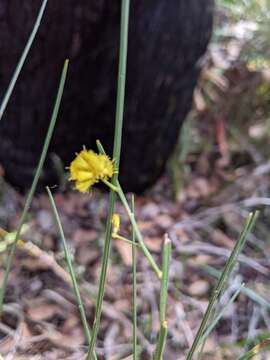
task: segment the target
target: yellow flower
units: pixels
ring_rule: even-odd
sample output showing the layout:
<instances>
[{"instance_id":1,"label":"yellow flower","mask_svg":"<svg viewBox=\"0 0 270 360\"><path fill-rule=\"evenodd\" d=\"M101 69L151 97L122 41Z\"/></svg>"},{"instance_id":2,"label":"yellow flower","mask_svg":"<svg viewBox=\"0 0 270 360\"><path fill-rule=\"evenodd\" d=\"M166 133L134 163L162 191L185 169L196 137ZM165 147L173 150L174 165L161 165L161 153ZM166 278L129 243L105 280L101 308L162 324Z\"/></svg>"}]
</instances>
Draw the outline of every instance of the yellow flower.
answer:
<instances>
[{"instance_id":1,"label":"yellow flower","mask_svg":"<svg viewBox=\"0 0 270 360\"><path fill-rule=\"evenodd\" d=\"M75 188L81 192L87 192L91 186L99 181L106 181L111 178L116 171L114 163L107 155L103 154L98 154L91 150L87 150L84 148L76 157L70 164L70 176L69 180L75 181Z\"/></svg>"},{"instance_id":2,"label":"yellow flower","mask_svg":"<svg viewBox=\"0 0 270 360\"><path fill-rule=\"evenodd\" d=\"M117 235L120 228L120 218L119 214L115 213L114 213L112 217L112 227L113 227L112 231L113 235Z\"/></svg>"}]
</instances>

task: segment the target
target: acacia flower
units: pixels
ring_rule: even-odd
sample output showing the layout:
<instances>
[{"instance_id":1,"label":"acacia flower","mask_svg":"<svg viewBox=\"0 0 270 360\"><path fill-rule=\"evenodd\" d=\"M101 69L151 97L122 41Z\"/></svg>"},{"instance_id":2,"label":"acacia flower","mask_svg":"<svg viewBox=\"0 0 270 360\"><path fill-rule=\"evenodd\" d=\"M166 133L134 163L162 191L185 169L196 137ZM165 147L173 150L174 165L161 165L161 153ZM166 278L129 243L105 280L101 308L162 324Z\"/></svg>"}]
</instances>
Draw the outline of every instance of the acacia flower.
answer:
<instances>
[{"instance_id":1,"label":"acacia flower","mask_svg":"<svg viewBox=\"0 0 270 360\"><path fill-rule=\"evenodd\" d=\"M119 214L114 213L112 217L112 221L111 219L112 225L113 230L112 228L112 230L113 236L118 234L118 232L120 228L120 218Z\"/></svg>"},{"instance_id":2,"label":"acacia flower","mask_svg":"<svg viewBox=\"0 0 270 360\"><path fill-rule=\"evenodd\" d=\"M116 170L114 163L107 155L103 154L98 154L91 150L86 150L88 149L84 148L79 154L76 154L76 158L72 161L69 168L70 172L70 176L69 180L75 181L75 186L77 190L84 193L88 191L91 187L91 186L100 181L106 182L112 177Z\"/></svg>"}]
</instances>

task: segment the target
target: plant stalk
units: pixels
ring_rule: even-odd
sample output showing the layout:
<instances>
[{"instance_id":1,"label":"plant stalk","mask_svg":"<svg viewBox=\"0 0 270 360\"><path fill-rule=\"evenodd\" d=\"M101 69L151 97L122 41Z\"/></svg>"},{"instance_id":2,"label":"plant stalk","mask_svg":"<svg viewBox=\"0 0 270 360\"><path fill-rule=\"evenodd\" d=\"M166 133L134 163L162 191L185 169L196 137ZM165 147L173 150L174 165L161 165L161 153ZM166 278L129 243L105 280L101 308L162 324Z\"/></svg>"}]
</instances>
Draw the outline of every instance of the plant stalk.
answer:
<instances>
[{"instance_id":1,"label":"plant stalk","mask_svg":"<svg viewBox=\"0 0 270 360\"><path fill-rule=\"evenodd\" d=\"M3 308L3 304L7 286L8 279L11 268L12 262L15 252L17 242L20 237L21 231L24 224L26 220L27 214L31 205L32 201L43 166L47 153L48 149L52 136L61 102L62 97L67 74L68 66L68 60L66 60L64 64L60 81L55 103L49 126L46 136L41 155L39 161L31 187L27 197L26 201L19 223L16 233L15 238L10 250L7 260L5 272L3 281L0 293L0 315L2 314Z\"/></svg>"},{"instance_id":2,"label":"plant stalk","mask_svg":"<svg viewBox=\"0 0 270 360\"><path fill-rule=\"evenodd\" d=\"M67 264L72 281L74 291L76 299L78 305L78 309L80 314L81 320L83 327L85 336L89 344L91 340L91 336L89 328L83 303L81 297L78 283L77 282L76 275L73 266L69 248L68 247L63 229L58 211L52 194L48 186L46 188L54 215L56 224L57 224L61 239L63 244L65 256ZM97 360L96 354L94 352L94 359Z\"/></svg>"},{"instance_id":3,"label":"plant stalk","mask_svg":"<svg viewBox=\"0 0 270 360\"><path fill-rule=\"evenodd\" d=\"M166 312L168 294L169 272L170 263L171 255L171 241L166 233L163 247L162 260L162 273L160 293L160 328L157 345L156 350L154 356L154 360L162 360L166 342L167 333L168 327L167 329Z\"/></svg>"},{"instance_id":4,"label":"plant stalk","mask_svg":"<svg viewBox=\"0 0 270 360\"><path fill-rule=\"evenodd\" d=\"M239 238L234 247L228 260L227 261L216 286L210 299L208 306L204 315L200 326L198 330L194 340L191 348L187 356L186 360L192 360L196 350L206 329L208 322L213 310L216 303L225 286L228 279L231 274L235 264L238 256L242 250L246 240L247 235L250 233L255 223L258 216L257 210L255 213L251 213L248 217L245 224L244 228L241 233Z\"/></svg>"},{"instance_id":5,"label":"plant stalk","mask_svg":"<svg viewBox=\"0 0 270 360\"><path fill-rule=\"evenodd\" d=\"M146 246L144 242L143 238L136 221L134 215L131 210L127 201L124 193L118 180L117 183L118 190L117 192L122 203L125 208L135 232L136 237L139 243L144 254L148 260L151 266L159 279L161 280L162 276L162 272L157 265L153 257Z\"/></svg>"},{"instance_id":6,"label":"plant stalk","mask_svg":"<svg viewBox=\"0 0 270 360\"><path fill-rule=\"evenodd\" d=\"M132 227L132 281L132 308L133 330L133 360L138 360L137 339L137 262L136 264L137 260L136 252L137 254L136 243L136 239L134 227ZM134 195L132 195L131 204L131 209L135 217L135 206Z\"/></svg>"},{"instance_id":7,"label":"plant stalk","mask_svg":"<svg viewBox=\"0 0 270 360\"><path fill-rule=\"evenodd\" d=\"M123 120L125 95L126 73L127 54L128 44L128 34L129 14L130 0L122 0L121 9L120 41L119 66L118 75L117 98L115 124L114 144L113 153L113 158L116 163L117 168L119 169L121 148ZM93 326L91 341L88 349L87 360L91 360L94 359L93 354L98 332L100 325L102 306L104 296L107 271L111 245L112 226L111 222L114 211L116 196L115 190L110 189L109 208L106 228L104 249L102 259L101 275L99 281L98 297L97 300L95 318ZM112 184L116 185L118 178L118 173L115 173L112 180Z\"/></svg>"},{"instance_id":8,"label":"plant stalk","mask_svg":"<svg viewBox=\"0 0 270 360\"><path fill-rule=\"evenodd\" d=\"M1 103L0 110L0 121L1 121L9 100L14 88L25 61L29 52L36 35L42 19L47 3L48 0L43 0L42 4L39 11L37 18L31 33L24 49L20 59L16 67L8 87L4 97Z\"/></svg>"}]
</instances>

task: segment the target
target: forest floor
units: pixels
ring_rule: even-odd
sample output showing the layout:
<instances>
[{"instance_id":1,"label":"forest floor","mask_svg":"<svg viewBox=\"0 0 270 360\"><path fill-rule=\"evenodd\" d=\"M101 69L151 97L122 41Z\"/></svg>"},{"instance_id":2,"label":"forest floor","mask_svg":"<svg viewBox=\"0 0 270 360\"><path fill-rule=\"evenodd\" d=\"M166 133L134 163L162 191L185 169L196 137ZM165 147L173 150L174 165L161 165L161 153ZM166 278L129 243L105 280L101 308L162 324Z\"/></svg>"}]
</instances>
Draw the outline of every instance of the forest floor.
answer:
<instances>
[{"instance_id":1,"label":"forest floor","mask_svg":"<svg viewBox=\"0 0 270 360\"><path fill-rule=\"evenodd\" d=\"M230 280L219 303L219 308L223 309L238 288L245 283L236 301L228 307L205 344L203 359L236 359L247 349L270 336L270 235L270 195L270 163L269 159L270 129L269 117L270 77L267 71L253 71L244 64L238 63L219 73L221 57L212 48L212 54L203 72L194 99L194 107L183 130L184 135L179 139L179 146L168 167L167 172L152 189L136 198L136 216L147 245L158 262L165 233L170 237L173 247L169 287L168 312L168 338L165 356L166 360L184 359L200 323L218 274L223 267L250 211L260 208L260 215L253 233L249 237L233 276ZM62 245L47 195L43 194L35 197L22 238L30 245L18 248L10 276L4 311L0 325L0 352L5 359L13 360L34 359L83 359L87 349L69 276L66 269ZM97 190L86 196L70 190L54 191L56 204L60 214L66 237L71 248L89 323L93 320L109 196ZM103 309L101 329L98 337L97 352L101 359L128 359L132 349L131 344L132 332L131 309L132 282L131 271L131 246L124 242L113 240ZM139 343L143 350L140 359L149 359L159 329L158 306L159 285L145 258L138 252L138 305ZM15 231L25 199L1 180L0 209L0 223L2 230ZM117 211L121 216L121 234L130 237L130 227L123 208L117 203ZM0 249L2 261L6 258L5 249Z\"/></svg>"}]
</instances>

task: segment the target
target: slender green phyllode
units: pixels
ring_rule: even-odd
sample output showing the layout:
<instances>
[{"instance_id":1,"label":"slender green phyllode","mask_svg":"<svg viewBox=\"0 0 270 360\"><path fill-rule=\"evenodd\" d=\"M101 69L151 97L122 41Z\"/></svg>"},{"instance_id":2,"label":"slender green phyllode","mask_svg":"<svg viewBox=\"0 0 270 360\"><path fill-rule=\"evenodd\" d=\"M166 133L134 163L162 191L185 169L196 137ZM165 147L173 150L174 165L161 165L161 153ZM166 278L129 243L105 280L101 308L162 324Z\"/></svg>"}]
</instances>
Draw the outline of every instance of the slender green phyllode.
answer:
<instances>
[{"instance_id":1,"label":"slender green phyllode","mask_svg":"<svg viewBox=\"0 0 270 360\"><path fill-rule=\"evenodd\" d=\"M32 201L36 188L43 166L47 153L49 145L51 140L57 117L59 110L62 97L67 74L68 66L68 60L66 60L64 64L60 81L55 103L49 126L39 161L30 190L27 196L26 202L22 213L16 233L14 243L13 243L9 254L7 260L5 272L3 281L0 293L0 314L2 314L3 306L4 299L6 291L8 279L11 268L12 262L15 252L17 242L20 237L21 231L26 220L27 214L31 205Z\"/></svg>"},{"instance_id":2,"label":"slender green phyllode","mask_svg":"<svg viewBox=\"0 0 270 360\"><path fill-rule=\"evenodd\" d=\"M228 279L231 274L237 260L238 256L241 252L245 244L247 236L252 230L259 214L258 210L254 213L250 213L245 223L245 225L232 251L220 276L217 284L213 292L199 328L196 335L190 350L188 353L186 360L192 360L195 353L208 324L210 318L215 307L216 303L226 284Z\"/></svg>"},{"instance_id":3,"label":"slender green phyllode","mask_svg":"<svg viewBox=\"0 0 270 360\"><path fill-rule=\"evenodd\" d=\"M166 312L168 293L169 275L169 271L171 255L171 241L166 233L163 247L162 258L162 273L160 293L160 329L159 333L158 340L154 356L154 360L162 360L165 347L168 328L166 318Z\"/></svg>"},{"instance_id":4,"label":"slender green phyllode","mask_svg":"<svg viewBox=\"0 0 270 360\"><path fill-rule=\"evenodd\" d=\"M154 355L154 360L162 360L165 347L168 330L167 322L165 320L161 325L159 334L157 348Z\"/></svg>"},{"instance_id":5,"label":"slender green phyllode","mask_svg":"<svg viewBox=\"0 0 270 360\"><path fill-rule=\"evenodd\" d=\"M210 324L206 329L200 340L199 344L201 345L207 338L216 326L219 321L229 308L241 292L243 289L245 285L243 282L240 286L234 293L227 303L221 310L216 317L212 320Z\"/></svg>"},{"instance_id":6,"label":"slender green phyllode","mask_svg":"<svg viewBox=\"0 0 270 360\"><path fill-rule=\"evenodd\" d=\"M134 227L132 227L132 313L133 329L132 333L133 343L133 360L138 360L137 337L137 266L136 261L137 263L136 250L136 240ZM135 204L134 195L132 195L131 202L131 210L134 216L135 216Z\"/></svg>"},{"instance_id":7,"label":"slender green phyllode","mask_svg":"<svg viewBox=\"0 0 270 360\"><path fill-rule=\"evenodd\" d=\"M160 280L162 277L162 271L160 270L153 257L146 246L143 240L143 238L136 221L134 215L130 209L130 208L125 196L120 184L118 180L116 184L118 189L118 191L117 192L122 203L125 208L135 232L136 237L140 245L143 252L157 276Z\"/></svg>"},{"instance_id":8,"label":"slender green phyllode","mask_svg":"<svg viewBox=\"0 0 270 360\"><path fill-rule=\"evenodd\" d=\"M84 307L81 297L78 283L76 277L72 262L70 251L67 244L64 232L56 205L52 194L48 186L46 188L54 215L56 224L57 224L60 235L63 245L66 260L69 271L72 281L74 292L76 299L85 335L89 345L91 340L91 336ZM94 359L97 360L96 354L94 352Z\"/></svg>"},{"instance_id":9,"label":"slender green phyllode","mask_svg":"<svg viewBox=\"0 0 270 360\"><path fill-rule=\"evenodd\" d=\"M113 158L116 163L117 169L119 169L121 148L124 106L125 95L126 73L128 38L129 11L130 5L130 0L122 0L121 9L120 41L119 63L117 93L117 98L115 122L114 147L113 152ZM104 296L107 271L110 252L112 228L111 222L114 211L116 196L115 191L111 189L110 193L108 214L105 237L105 241L102 259L101 275L99 281L98 297L97 300L95 318L92 332L92 336L86 360L93 360L94 349L100 324L102 305ZM118 178L118 172L113 175L112 182L115 186Z\"/></svg>"},{"instance_id":10,"label":"slender green phyllode","mask_svg":"<svg viewBox=\"0 0 270 360\"><path fill-rule=\"evenodd\" d=\"M117 180L115 184L116 185L111 186L111 184L107 182L103 182L108 185L111 189L117 193L128 215L137 239L142 250L154 271L159 279L161 280L162 276L162 273L151 254L146 246L144 242L143 237L136 222L134 214L130 208L130 207L121 186L118 180ZM98 139L96 142L98 149L101 154L106 155L106 153L100 141ZM119 235L118 238L120 238ZM127 241L127 239L124 240Z\"/></svg>"},{"instance_id":11,"label":"slender green phyllode","mask_svg":"<svg viewBox=\"0 0 270 360\"><path fill-rule=\"evenodd\" d=\"M25 61L29 52L36 35L42 19L47 3L48 0L43 0L42 4L39 11L37 18L31 33L24 49L20 59L17 65L6 92L4 97L1 103L0 110L0 122L7 106L9 100L14 88Z\"/></svg>"}]
</instances>

